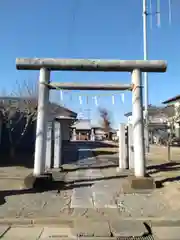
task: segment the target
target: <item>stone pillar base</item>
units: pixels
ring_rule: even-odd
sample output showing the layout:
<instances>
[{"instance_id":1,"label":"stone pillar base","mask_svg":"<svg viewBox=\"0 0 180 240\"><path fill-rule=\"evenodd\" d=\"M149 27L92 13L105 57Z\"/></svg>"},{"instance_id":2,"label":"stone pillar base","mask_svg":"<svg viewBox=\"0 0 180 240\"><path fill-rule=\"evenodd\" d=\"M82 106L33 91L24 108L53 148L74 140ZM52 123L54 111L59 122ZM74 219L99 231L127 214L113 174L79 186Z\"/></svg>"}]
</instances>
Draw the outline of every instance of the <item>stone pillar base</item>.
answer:
<instances>
[{"instance_id":1,"label":"stone pillar base","mask_svg":"<svg viewBox=\"0 0 180 240\"><path fill-rule=\"evenodd\" d=\"M47 190L51 189L52 187L53 180L52 175L51 173L45 173L47 174L43 174L39 176L37 176L37 177L32 174L28 175L24 180L24 182L25 188L30 189Z\"/></svg>"},{"instance_id":2,"label":"stone pillar base","mask_svg":"<svg viewBox=\"0 0 180 240\"><path fill-rule=\"evenodd\" d=\"M144 177L140 177L130 176L132 177L128 177L128 181L131 188L137 190L151 190L156 188L156 184L153 178L149 177L150 176Z\"/></svg>"}]
</instances>

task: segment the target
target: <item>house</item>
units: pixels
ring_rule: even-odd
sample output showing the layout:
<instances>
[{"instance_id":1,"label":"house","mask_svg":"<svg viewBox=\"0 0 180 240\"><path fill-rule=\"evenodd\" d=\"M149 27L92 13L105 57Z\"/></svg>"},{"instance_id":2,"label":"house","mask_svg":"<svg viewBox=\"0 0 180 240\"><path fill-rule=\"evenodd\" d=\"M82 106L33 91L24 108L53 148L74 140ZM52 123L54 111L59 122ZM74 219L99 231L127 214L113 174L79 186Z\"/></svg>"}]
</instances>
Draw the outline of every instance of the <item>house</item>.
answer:
<instances>
[{"instance_id":1,"label":"house","mask_svg":"<svg viewBox=\"0 0 180 240\"><path fill-rule=\"evenodd\" d=\"M92 128L91 121L87 119L81 119L77 120L71 127L72 131L73 134L74 132L74 136L76 140L90 140L92 131L93 131Z\"/></svg>"},{"instance_id":2,"label":"house","mask_svg":"<svg viewBox=\"0 0 180 240\"><path fill-rule=\"evenodd\" d=\"M92 135L95 135L95 139L100 140L105 139L107 134L101 126L90 123L92 122L88 119L80 119L74 123L71 127L72 129L72 133L74 132L76 141L77 140L90 140ZM116 133L116 131L112 129L110 129L110 137L111 139L112 135Z\"/></svg>"},{"instance_id":3,"label":"house","mask_svg":"<svg viewBox=\"0 0 180 240\"><path fill-rule=\"evenodd\" d=\"M166 104L166 107L172 108L173 110L173 115L169 117L168 122L169 120L169 125L171 125L172 129L174 132L176 137L180 138L180 95L177 95L177 96L170 98L162 102L162 104Z\"/></svg>"},{"instance_id":4,"label":"house","mask_svg":"<svg viewBox=\"0 0 180 240\"><path fill-rule=\"evenodd\" d=\"M149 105L148 107L149 125L148 123L150 139L152 142L153 136L156 132L160 130L167 131L168 127L168 121L169 117L173 116L174 114L174 110L172 106L161 107L157 106ZM130 123L132 122L132 112L129 112L124 115L127 117L127 122ZM144 113L144 107L143 109L143 115Z\"/></svg>"},{"instance_id":5,"label":"house","mask_svg":"<svg viewBox=\"0 0 180 240\"><path fill-rule=\"evenodd\" d=\"M98 125L94 125L92 126L94 130L97 141L99 138L99 140L106 139L108 134L110 139L113 140L114 136L115 134L116 136L116 131L112 128L109 129L108 133L104 130L104 128L97 124Z\"/></svg>"},{"instance_id":6,"label":"house","mask_svg":"<svg viewBox=\"0 0 180 240\"><path fill-rule=\"evenodd\" d=\"M3 121L1 129L1 142L0 146L1 152L8 152L10 145L14 142L15 144L19 142L17 145L17 151L24 152L22 151L29 152L34 152L34 147L36 135L36 128L37 106L37 100L32 98L10 97L0 97L0 112L6 111L8 119L7 121ZM62 137L62 141L70 141L70 127L76 118L78 114L74 112L57 104L53 103L49 103L48 110L48 121L61 121ZM26 128L27 120L26 116L29 115L30 122L26 131L21 141L20 140L23 132ZM11 132L9 132L7 122L10 123ZM27 114L21 114L25 112Z\"/></svg>"},{"instance_id":7,"label":"house","mask_svg":"<svg viewBox=\"0 0 180 240\"><path fill-rule=\"evenodd\" d=\"M54 103L50 103L49 106L49 114L50 118L54 118L52 119L61 123L61 128L62 140L63 142L68 141L70 141L71 135L71 125L75 122L77 117L77 113L74 112L64 107Z\"/></svg>"}]
</instances>

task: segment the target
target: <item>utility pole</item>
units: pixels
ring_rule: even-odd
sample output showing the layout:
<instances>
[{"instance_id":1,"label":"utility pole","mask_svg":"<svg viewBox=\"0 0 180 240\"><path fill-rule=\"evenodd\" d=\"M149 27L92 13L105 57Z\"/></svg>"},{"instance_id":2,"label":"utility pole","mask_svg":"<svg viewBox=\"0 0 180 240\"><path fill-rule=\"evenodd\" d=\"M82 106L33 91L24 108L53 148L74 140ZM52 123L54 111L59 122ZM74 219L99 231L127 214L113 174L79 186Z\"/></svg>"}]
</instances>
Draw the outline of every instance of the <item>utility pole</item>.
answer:
<instances>
[{"instance_id":1,"label":"utility pole","mask_svg":"<svg viewBox=\"0 0 180 240\"><path fill-rule=\"evenodd\" d=\"M156 10L154 13L152 10L152 0L142 0L143 2L143 48L144 60L148 60L148 46L147 27L147 18L149 15L151 19L150 26L152 30L152 17L154 14L157 18L157 27L160 27L161 25L161 14L160 5L161 0L156 0ZM149 152L149 114L148 110L149 102L148 81L148 74L146 71L143 76L144 76L144 109L145 127L144 131L145 130L144 134L145 138L145 148L146 152ZM169 25L171 25L172 21L172 0L167 0L168 2L168 9L169 21ZM148 13L147 5L149 1L150 5L150 10ZM165 1L162 2L165 4Z\"/></svg>"},{"instance_id":2,"label":"utility pole","mask_svg":"<svg viewBox=\"0 0 180 240\"><path fill-rule=\"evenodd\" d=\"M146 72L144 72L144 98L145 102L144 107L145 127L145 146L146 152L149 152L149 132L148 125L149 121L148 110L149 101L148 90L148 73ZM147 7L147 1L145 0L143 0L143 46L144 60L146 60L148 59L148 55L147 38L147 14L148 16Z\"/></svg>"}]
</instances>

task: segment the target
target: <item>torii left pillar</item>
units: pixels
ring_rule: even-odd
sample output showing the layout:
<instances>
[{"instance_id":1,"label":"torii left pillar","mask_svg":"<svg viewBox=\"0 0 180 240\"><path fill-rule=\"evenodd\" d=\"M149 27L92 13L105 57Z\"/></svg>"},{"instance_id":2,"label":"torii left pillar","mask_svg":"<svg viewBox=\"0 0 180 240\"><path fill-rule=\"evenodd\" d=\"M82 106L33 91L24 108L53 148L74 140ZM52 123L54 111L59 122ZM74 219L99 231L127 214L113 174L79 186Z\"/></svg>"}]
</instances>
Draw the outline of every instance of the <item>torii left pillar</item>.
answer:
<instances>
[{"instance_id":1,"label":"torii left pillar","mask_svg":"<svg viewBox=\"0 0 180 240\"><path fill-rule=\"evenodd\" d=\"M39 176L44 174L45 173L45 169L46 149L47 127L47 121L49 98L49 89L47 85L49 83L50 79L50 72L49 70L45 68L41 68L40 70L39 85L38 107L37 114L37 123L36 132L35 151L34 168L33 175L38 177Z\"/></svg>"}]
</instances>

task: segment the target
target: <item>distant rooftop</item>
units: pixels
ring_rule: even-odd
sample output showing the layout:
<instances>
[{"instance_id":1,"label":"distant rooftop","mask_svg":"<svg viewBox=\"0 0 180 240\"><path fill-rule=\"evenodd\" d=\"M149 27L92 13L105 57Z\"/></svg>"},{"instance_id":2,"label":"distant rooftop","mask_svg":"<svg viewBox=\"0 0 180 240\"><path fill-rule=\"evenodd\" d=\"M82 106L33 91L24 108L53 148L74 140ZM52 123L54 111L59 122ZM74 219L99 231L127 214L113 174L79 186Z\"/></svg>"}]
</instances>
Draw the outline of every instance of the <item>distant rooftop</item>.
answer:
<instances>
[{"instance_id":1,"label":"distant rooftop","mask_svg":"<svg viewBox=\"0 0 180 240\"><path fill-rule=\"evenodd\" d=\"M148 107L148 111L157 110L157 107L152 105L149 105ZM132 115L132 111L130 112L128 112L123 115L127 117ZM143 110L145 110L145 107L143 107Z\"/></svg>"},{"instance_id":2,"label":"distant rooftop","mask_svg":"<svg viewBox=\"0 0 180 240\"><path fill-rule=\"evenodd\" d=\"M70 127L75 128L78 130L91 130L93 128L100 129L104 130L103 129L100 125L101 124L93 124L92 125L91 120L87 119L80 119L74 123L74 124ZM112 131L113 133L117 131L113 129L111 129L111 133Z\"/></svg>"},{"instance_id":3,"label":"distant rooftop","mask_svg":"<svg viewBox=\"0 0 180 240\"><path fill-rule=\"evenodd\" d=\"M78 130L91 130L92 127L91 124L90 120L85 119L81 119L76 122L70 127L75 128Z\"/></svg>"},{"instance_id":4,"label":"distant rooftop","mask_svg":"<svg viewBox=\"0 0 180 240\"><path fill-rule=\"evenodd\" d=\"M172 102L180 101L180 95L178 95L174 97L168 99L161 103L163 104L174 103Z\"/></svg>"},{"instance_id":5,"label":"distant rooftop","mask_svg":"<svg viewBox=\"0 0 180 240\"><path fill-rule=\"evenodd\" d=\"M174 115L174 108L171 106L162 107L151 105L149 105L148 110L149 116L153 116L158 115L160 118L160 116L164 116L165 118L165 116L170 117ZM129 113L127 113L123 115L127 117L132 116L132 112L127 112ZM143 110L145 109L143 106Z\"/></svg>"}]
</instances>

